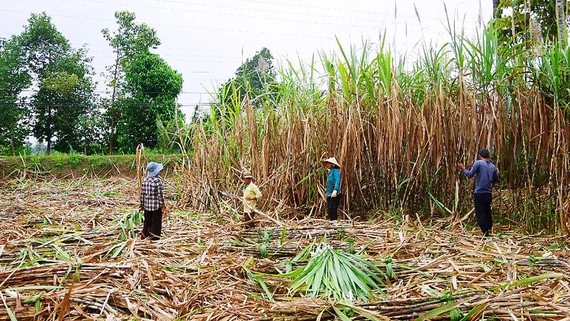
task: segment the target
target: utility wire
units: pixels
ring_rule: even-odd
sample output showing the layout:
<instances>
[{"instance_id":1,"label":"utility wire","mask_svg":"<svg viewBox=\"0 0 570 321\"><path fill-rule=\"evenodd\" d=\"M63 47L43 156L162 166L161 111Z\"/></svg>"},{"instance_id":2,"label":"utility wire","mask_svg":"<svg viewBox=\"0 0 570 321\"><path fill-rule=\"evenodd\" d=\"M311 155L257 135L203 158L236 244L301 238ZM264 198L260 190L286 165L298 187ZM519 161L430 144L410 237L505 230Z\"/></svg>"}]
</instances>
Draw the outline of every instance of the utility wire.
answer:
<instances>
[{"instance_id":1,"label":"utility wire","mask_svg":"<svg viewBox=\"0 0 570 321\"><path fill-rule=\"evenodd\" d=\"M149 25L153 25L171 27L220 31L255 33L274 35L292 37L300 37L314 39L321 39L334 40L334 38L330 36L313 35L305 34L298 34L279 32L264 31L259 29L250 30L231 28L217 28L198 25L190 25L170 24L146 22ZM335 25L355 27L356 28L385 29L394 24L409 27L418 27L421 29L436 27L438 25L422 24L415 22L402 22L395 20L384 25L368 26L354 24L350 25L333 23L321 23L324 25ZM73 19L87 20L106 21L115 22L115 19L68 15L54 14L50 14L50 16ZM272 17L257 17L260 18L275 20L282 20L295 21L303 23L318 23L310 20L307 21L287 19ZM0 9L0 12L27 14L32 12L28 12L15 10ZM86 1L106 3L112 3L99 0L81 0ZM239 15L234 13L230 14L220 13L214 13L233 16L241 16ZM441 25L443 25L443 21L440 19ZM250 18L250 16L242 16ZM117 4L114 1L113 4Z\"/></svg>"},{"instance_id":2,"label":"utility wire","mask_svg":"<svg viewBox=\"0 0 570 321\"><path fill-rule=\"evenodd\" d=\"M160 26L181 28L188 29L198 29L215 31L232 32L238 32L255 33L271 35L277 36L292 37L297 37L313 39L321 39L334 40L334 37L316 35L298 34L287 33L279 32L272 32L260 30L259 29L253 30L248 30L233 28L221 28L207 27L199 25L186 25L174 24L152 23L146 23L152 26L156 25ZM73 19L85 20L89 20L106 21L115 22L115 20L111 19L92 17L85 17L69 15L54 14L50 14L50 16L57 17ZM27 12L15 10L0 9L0 12L16 13L25 14L29 14L32 12Z\"/></svg>"},{"instance_id":3,"label":"utility wire","mask_svg":"<svg viewBox=\"0 0 570 321\"><path fill-rule=\"evenodd\" d=\"M232 6L218 5L210 3L184 1L166 0L154 0L154 2L161 3L167 3L204 6L217 8L242 10L264 12L285 13L299 15L304 15L310 17L320 17L336 19L354 19L352 18L348 18L343 14L349 13L356 13L370 15L392 16L391 13L375 11L356 10L348 8L342 8L309 6L301 4L292 4L284 1L278 2L259 1L251 0L238 0L241 2L256 4L269 4L275 6L283 6L298 9L309 9L336 11L344 15L336 16L317 14L313 12L309 14L302 12L298 12L278 10L258 9L249 7L245 9L239 6ZM421 19L438 21L442 20L439 18L425 16L427 17L420 16ZM412 15L397 14L398 17L404 17L417 19L417 17ZM358 18L359 21L366 21L377 22L377 19L366 19ZM83 0L81 1L98 2L103 0ZM129 6L137 6L137 4L129 4ZM107 2L111 4L116 2Z\"/></svg>"},{"instance_id":4,"label":"utility wire","mask_svg":"<svg viewBox=\"0 0 570 321\"><path fill-rule=\"evenodd\" d=\"M304 23L326 25L332 25L348 27L367 28L377 28L379 27L377 23L381 22L387 14L382 12L382 19L378 18L374 19L366 19L359 17L350 17L334 16L314 14L308 14L301 12L288 12L263 9L255 9L239 7L218 6L208 3L187 3L193 5L226 9L248 11L254 11L262 13L271 13L288 14L308 17L305 19L294 19L263 15L245 15L234 12L229 13L198 10L194 9L189 9L161 6L152 6L136 3L138 4L133 4L121 2L98 0L80 0L85 2L96 3L120 5L132 7L136 7L175 11L180 12L196 12L208 14L235 17L243 17L250 18L265 19L273 21L277 20ZM356 20L360 22L371 22L375 25L356 24L332 22L325 22L313 20L315 17L325 18L337 20L339 19L352 20L350 21ZM426 17L425 20L433 20L438 22L442 22L441 19Z\"/></svg>"}]
</instances>

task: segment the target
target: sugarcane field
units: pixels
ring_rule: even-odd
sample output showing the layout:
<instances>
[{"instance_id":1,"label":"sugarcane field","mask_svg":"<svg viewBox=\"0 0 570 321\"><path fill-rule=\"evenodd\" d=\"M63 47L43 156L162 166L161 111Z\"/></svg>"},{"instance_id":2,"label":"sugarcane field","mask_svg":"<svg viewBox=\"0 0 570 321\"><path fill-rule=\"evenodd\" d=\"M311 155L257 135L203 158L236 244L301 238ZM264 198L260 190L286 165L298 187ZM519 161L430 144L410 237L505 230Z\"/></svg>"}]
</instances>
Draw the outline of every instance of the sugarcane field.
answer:
<instances>
[{"instance_id":1,"label":"sugarcane field","mask_svg":"<svg viewBox=\"0 0 570 321\"><path fill-rule=\"evenodd\" d=\"M399 218L384 212L358 212L363 217L353 217L344 207L338 221L328 221L321 204L312 209L288 206L270 196L260 208L272 208L257 216L255 227L244 227L240 214L241 202L215 190L188 192L204 178L191 176L178 160L167 159L164 171L165 200L169 208L159 240L140 238L143 216L139 209L139 181L144 169L136 171L137 161L133 158L121 167L110 166L100 172L70 171L62 176L47 172L38 165L19 170L2 180L0 258L1 320L315 320L319 319L428 320L562 320L570 318L570 269L567 237L538 232L528 233L518 224L507 221L494 227L495 234L483 238L469 212L423 218L412 215ZM216 203L214 210L195 211L200 201ZM138 162L144 168L145 159Z\"/></svg>"}]
</instances>

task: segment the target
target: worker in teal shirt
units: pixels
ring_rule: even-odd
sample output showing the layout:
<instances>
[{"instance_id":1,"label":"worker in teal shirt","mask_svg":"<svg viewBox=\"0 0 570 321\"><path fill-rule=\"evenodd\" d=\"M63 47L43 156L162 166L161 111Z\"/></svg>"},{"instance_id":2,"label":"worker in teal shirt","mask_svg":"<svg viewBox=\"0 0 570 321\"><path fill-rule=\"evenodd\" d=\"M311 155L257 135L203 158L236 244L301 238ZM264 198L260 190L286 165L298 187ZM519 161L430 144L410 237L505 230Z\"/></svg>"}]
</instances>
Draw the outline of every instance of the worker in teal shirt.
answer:
<instances>
[{"instance_id":1,"label":"worker in teal shirt","mask_svg":"<svg viewBox=\"0 0 570 321\"><path fill-rule=\"evenodd\" d=\"M332 157L321 161L323 165L324 165L328 172L327 177L327 185L326 189L327 203L328 214L329 220L337 220L339 203L341 198L341 183L340 166L335 157Z\"/></svg>"}]
</instances>

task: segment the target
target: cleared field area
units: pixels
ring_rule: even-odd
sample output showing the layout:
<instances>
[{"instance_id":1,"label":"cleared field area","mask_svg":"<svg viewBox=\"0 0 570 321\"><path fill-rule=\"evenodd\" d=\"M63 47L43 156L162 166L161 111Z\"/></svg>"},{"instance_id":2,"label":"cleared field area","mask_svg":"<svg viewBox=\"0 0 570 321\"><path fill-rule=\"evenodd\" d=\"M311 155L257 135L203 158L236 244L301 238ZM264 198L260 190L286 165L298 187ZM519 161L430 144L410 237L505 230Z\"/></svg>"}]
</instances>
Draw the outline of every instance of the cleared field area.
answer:
<instances>
[{"instance_id":1,"label":"cleared field area","mask_svg":"<svg viewBox=\"0 0 570 321\"><path fill-rule=\"evenodd\" d=\"M260 216L257 228L247 230L240 222L235 201L219 204L220 213L196 213L183 207L176 186L166 185L167 202L172 210L164 223L162 240L157 241L141 240L137 235L140 225L136 179L116 178L103 179L5 180L1 183L0 209L0 320L83 320L90 319L159 320L192 319L225 320L305 320L343 318L366 319L400 319L570 320L570 257L567 239L543 235L525 235L503 230L494 237L483 239L479 231L469 231L459 224L390 220L330 222L318 219L286 221L277 212L267 213L271 220ZM311 298L311 291L291 291L291 281L282 275L287 269L303 267L310 259L299 259L298 255L309 245L323 242L342 253L353 253L375 265L382 283L373 292L373 300L343 302L318 295Z\"/></svg>"}]
</instances>

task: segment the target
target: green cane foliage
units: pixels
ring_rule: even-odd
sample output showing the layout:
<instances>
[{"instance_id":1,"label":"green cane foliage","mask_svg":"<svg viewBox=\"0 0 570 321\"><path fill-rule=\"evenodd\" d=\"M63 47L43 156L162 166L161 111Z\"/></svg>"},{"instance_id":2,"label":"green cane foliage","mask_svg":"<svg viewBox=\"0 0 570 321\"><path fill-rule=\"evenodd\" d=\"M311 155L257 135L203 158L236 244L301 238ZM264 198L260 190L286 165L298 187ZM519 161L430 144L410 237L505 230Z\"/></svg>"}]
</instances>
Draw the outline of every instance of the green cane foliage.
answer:
<instances>
[{"instance_id":1,"label":"green cane foliage","mask_svg":"<svg viewBox=\"0 0 570 321\"><path fill-rule=\"evenodd\" d=\"M385 276L380 269L357 254L352 254L334 249L325 242L317 244L312 243L306 247L294 258L288 263L286 272L276 275L251 271L253 263L253 257L244 263L243 267L250 279L264 289L268 297L272 297L263 278L275 278L284 279L289 281L288 287L292 296L298 293L302 293L306 296L326 299L348 304L355 302L366 302L377 298L377 294L382 291L385 282L380 278ZM291 270L292 264L306 261L306 263L295 270Z\"/></svg>"},{"instance_id":2,"label":"green cane foliage","mask_svg":"<svg viewBox=\"0 0 570 321\"><path fill-rule=\"evenodd\" d=\"M464 71L466 67L466 55L465 51L466 47L464 34L463 30L463 24L459 32L456 24L456 20L451 20L448 11L447 6L444 2L444 7L446 18L447 25L446 29L450 36L450 40L449 45L453 54L455 66L457 69L458 77L463 77Z\"/></svg>"},{"instance_id":3,"label":"green cane foliage","mask_svg":"<svg viewBox=\"0 0 570 321\"><path fill-rule=\"evenodd\" d=\"M458 313L457 311L453 312L455 318L459 318L457 319L452 319L451 316L451 311L452 311L456 310L458 306L462 304L462 302L451 302L432 310L415 319L415 321L421 321L434 319L436 317L440 316L449 312L450 314L450 319L453 320L457 321L461 319L461 316L456 313Z\"/></svg>"},{"instance_id":4,"label":"green cane foliage","mask_svg":"<svg viewBox=\"0 0 570 321\"><path fill-rule=\"evenodd\" d=\"M377 76L379 81L378 85L382 89L382 93L385 97L379 97L377 98L390 99L392 96L392 91L393 69L393 61L391 53L388 49L385 48L384 39L381 43L378 54L374 60L374 66L377 68L376 73L377 74L372 76ZM369 92L374 92L378 89L374 88L369 88Z\"/></svg>"},{"instance_id":5,"label":"green cane foliage","mask_svg":"<svg viewBox=\"0 0 570 321\"><path fill-rule=\"evenodd\" d=\"M30 298L25 300L24 301L25 304L33 304L34 306L35 312L37 313L41 311L41 307L42 293L39 293Z\"/></svg>"},{"instance_id":6,"label":"green cane foliage","mask_svg":"<svg viewBox=\"0 0 570 321\"><path fill-rule=\"evenodd\" d=\"M503 94L506 92L513 92L512 85L521 85L523 90L528 84L525 82L521 83L516 81L518 76L525 74L523 64L528 55L525 49L520 45L504 46L500 46L498 42L497 33L494 29L486 29L481 36L478 36L476 41L472 41L466 40L467 48L467 54L471 68L470 73L476 90L486 97L492 89Z\"/></svg>"},{"instance_id":7,"label":"green cane foliage","mask_svg":"<svg viewBox=\"0 0 570 321\"><path fill-rule=\"evenodd\" d=\"M136 210L128 213L124 214L115 220L118 224L121 230L120 239L121 241L125 241L129 238L134 237L143 220L143 212Z\"/></svg>"},{"instance_id":8,"label":"green cane foliage","mask_svg":"<svg viewBox=\"0 0 570 321\"><path fill-rule=\"evenodd\" d=\"M340 82L343 94L346 101L350 101L353 94L356 94L357 70L356 72L357 64L357 60L352 46L350 47L350 51L348 54L344 49L338 38L336 38L338 47L343 57L344 61L337 64L337 69L339 73Z\"/></svg>"},{"instance_id":9,"label":"green cane foliage","mask_svg":"<svg viewBox=\"0 0 570 321\"><path fill-rule=\"evenodd\" d=\"M449 50L446 45L443 46L438 50L431 46L424 45L423 50L423 54L420 59L421 67L419 67L425 71L425 76L427 77L426 82L431 88L433 98L438 98L439 94L444 94L445 87L451 77L450 74L451 74L449 66L451 61L448 57Z\"/></svg>"},{"instance_id":10,"label":"green cane foliage","mask_svg":"<svg viewBox=\"0 0 570 321\"><path fill-rule=\"evenodd\" d=\"M567 107L570 103L570 47L566 48L562 48L558 45L551 45L542 57L542 63L540 67L538 78L540 79L541 88L544 94L555 102L559 106Z\"/></svg>"},{"instance_id":11,"label":"green cane foliage","mask_svg":"<svg viewBox=\"0 0 570 321\"><path fill-rule=\"evenodd\" d=\"M461 321L473 320L477 320L485 311L490 303L491 302L484 302L475 306L466 314L461 318Z\"/></svg>"},{"instance_id":12,"label":"green cane foliage","mask_svg":"<svg viewBox=\"0 0 570 321\"><path fill-rule=\"evenodd\" d=\"M247 277L253 282L261 287L269 300L274 302L274 297L267 284L263 279L264 276L268 276L267 274L257 273L258 272L253 272L249 267L253 265L253 258L249 258L249 259L245 261L242 267L246 273Z\"/></svg>"},{"instance_id":13,"label":"green cane foliage","mask_svg":"<svg viewBox=\"0 0 570 321\"><path fill-rule=\"evenodd\" d=\"M524 278L511 283L504 284L493 287L493 290L510 289L522 286L527 286L536 282L551 279L560 279L564 277L564 275L559 273L546 273L540 275Z\"/></svg>"},{"instance_id":14,"label":"green cane foliage","mask_svg":"<svg viewBox=\"0 0 570 321\"><path fill-rule=\"evenodd\" d=\"M343 303L337 303L332 306L333 310L338 317L342 320L349 321L354 320L356 316L360 316L368 320L378 321L382 320L386 320L387 318L383 318L374 312L359 307L354 305Z\"/></svg>"},{"instance_id":15,"label":"green cane foliage","mask_svg":"<svg viewBox=\"0 0 570 321\"><path fill-rule=\"evenodd\" d=\"M384 259L384 263L386 264L386 276L390 279L394 279L395 275L393 267L393 259L392 255L391 255Z\"/></svg>"},{"instance_id":16,"label":"green cane foliage","mask_svg":"<svg viewBox=\"0 0 570 321\"><path fill-rule=\"evenodd\" d=\"M294 271L295 275L289 285L292 295L301 292L310 297L318 297L345 302L365 301L376 298L374 291L381 291L384 284L379 275L384 275L378 268L368 261L355 254L351 254L338 250L334 249L326 243L320 243L315 249L306 265Z\"/></svg>"}]
</instances>

